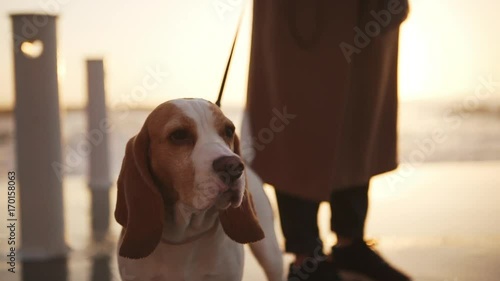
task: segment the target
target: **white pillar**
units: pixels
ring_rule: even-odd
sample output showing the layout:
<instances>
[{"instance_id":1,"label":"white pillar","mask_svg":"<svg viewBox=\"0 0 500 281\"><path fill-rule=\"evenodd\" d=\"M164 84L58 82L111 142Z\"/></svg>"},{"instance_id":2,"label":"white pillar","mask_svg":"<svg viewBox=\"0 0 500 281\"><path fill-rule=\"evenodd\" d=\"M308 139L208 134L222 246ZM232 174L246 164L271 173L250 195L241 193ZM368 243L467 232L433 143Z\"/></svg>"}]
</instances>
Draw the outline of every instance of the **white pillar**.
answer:
<instances>
[{"instance_id":1,"label":"white pillar","mask_svg":"<svg viewBox=\"0 0 500 281\"><path fill-rule=\"evenodd\" d=\"M103 59L97 59L95 60L87 60L87 74L88 96L87 112L88 118L88 136L92 144L92 149L90 154L89 173L89 185L92 196L91 210L93 237L96 240L101 240L106 237L109 227L110 210L109 195L109 190L111 186L109 167L108 132L109 124L107 117L106 109L104 75Z\"/></svg>"},{"instance_id":2,"label":"white pillar","mask_svg":"<svg viewBox=\"0 0 500 281\"><path fill-rule=\"evenodd\" d=\"M13 27L14 49L15 89L16 93L15 114L17 173L19 181L19 200L21 231L21 256L24 260L45 259L64 256L68 250L64 237L63 194L61 172L56 169L62 167L61 136L58 91L57 66L56 26L56 17L39 14L19 14L12 15Z\"/></svg>"}]
</instances>

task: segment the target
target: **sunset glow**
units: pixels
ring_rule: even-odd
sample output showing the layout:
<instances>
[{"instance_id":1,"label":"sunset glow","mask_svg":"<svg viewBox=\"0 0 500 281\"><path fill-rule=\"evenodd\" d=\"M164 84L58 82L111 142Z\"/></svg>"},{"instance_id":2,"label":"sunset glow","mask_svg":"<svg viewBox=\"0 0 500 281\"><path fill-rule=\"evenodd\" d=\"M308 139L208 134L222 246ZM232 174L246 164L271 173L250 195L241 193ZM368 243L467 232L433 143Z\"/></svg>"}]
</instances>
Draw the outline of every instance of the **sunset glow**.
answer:
<instances>
[{"instance_id":1,"label":"sunset glow","mask_svg":"<svg viewBox=\"0 0 500 281\"><path fill-rule=\"evenodd\" d=\"M60 81L63 106L82 107L86 102L84 60L89 57L105 57L108 100L113 101L129 94L147 73L149 68L160 67L171 74L167 80L151 92L141 106L152 106L167 99L190 96L202 97L211 100L215 99L239 16L245 7L245 14L225 97L225 103L240 106L245 102L246 85L251 25L251 6L243 1L222 12L215 9L211 2L198 1L182 2L170 0L146 6L137 2L112 0L103 3L94 1L66 1L60 7L58 26ZM429 0L411 1L411 16L401 27L400 48L400 96L402 100L424 99L463 95L473 91L479 77L489 76L500 77L500 34L496 29L500 24L495 14L500 8L500 2L485 0L476 1L454 0L433 1ZM12 108L14 102L13 73L11 43L0 45L0 60L7 63L0 70L0 108ZM0 42L12 42L8 14L23 11L44 11L38 2L24 0L3 3L0 13L4 15L0 20Z\"/></svg>"}]
</instances>

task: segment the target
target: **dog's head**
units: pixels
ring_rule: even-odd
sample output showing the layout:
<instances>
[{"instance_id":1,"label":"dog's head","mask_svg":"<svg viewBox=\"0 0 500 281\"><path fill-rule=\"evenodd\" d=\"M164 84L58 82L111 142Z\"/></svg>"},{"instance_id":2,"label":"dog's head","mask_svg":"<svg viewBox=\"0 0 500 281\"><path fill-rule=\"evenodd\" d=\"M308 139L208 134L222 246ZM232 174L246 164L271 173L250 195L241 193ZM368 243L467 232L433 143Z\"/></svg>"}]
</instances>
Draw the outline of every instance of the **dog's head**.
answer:
<instances>
[{"instance_id":1,"label":"dog's head","mask_svg":"<svg viewBox=\"0 0 500 281\"><path fill-rule=\"evenodd\" d=\"M166 210L175 204L180 204L191 210L205 210L211 208L219 208L219 218L224 230L229 237L239 243L255 242L263 238L264 234L256 218L251 195L247 189L243 163L239 155L239 143L233 123L225 117L219 108L208 101L197 99L181 99L167 102L160 105L148 116L140 132L128 142L118 182L118 195L115 216L117 220L124 228L124 234L119 252L120 256L132 258L142 258L151 254L159 242L163 231Z\"/></svg>"}]
</instances>

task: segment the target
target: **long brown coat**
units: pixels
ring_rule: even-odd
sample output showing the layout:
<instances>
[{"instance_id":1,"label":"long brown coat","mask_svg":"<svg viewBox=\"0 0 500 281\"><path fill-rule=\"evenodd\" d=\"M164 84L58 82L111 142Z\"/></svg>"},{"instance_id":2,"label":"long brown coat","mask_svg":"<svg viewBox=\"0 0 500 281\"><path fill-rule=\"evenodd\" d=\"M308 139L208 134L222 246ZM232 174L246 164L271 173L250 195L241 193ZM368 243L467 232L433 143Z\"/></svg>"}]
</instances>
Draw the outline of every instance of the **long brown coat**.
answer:
<instances>
[{"instance_id":1,"label":"long brown coat","mask_svg":"<svg viewBox=\"0 0 500 281\"><path fill-rule=\"evenodd\" d=\"M263 179L280 191L315 201L328 200L332 191L365 183L374 175L393 170L397 165L397 69L399 25L405 19L408 12L408 1L388 0L332 1L328 0L303 1L290 0L255 0L247 105L255 155L252 166Z\"/></svg>"}]
</instances>

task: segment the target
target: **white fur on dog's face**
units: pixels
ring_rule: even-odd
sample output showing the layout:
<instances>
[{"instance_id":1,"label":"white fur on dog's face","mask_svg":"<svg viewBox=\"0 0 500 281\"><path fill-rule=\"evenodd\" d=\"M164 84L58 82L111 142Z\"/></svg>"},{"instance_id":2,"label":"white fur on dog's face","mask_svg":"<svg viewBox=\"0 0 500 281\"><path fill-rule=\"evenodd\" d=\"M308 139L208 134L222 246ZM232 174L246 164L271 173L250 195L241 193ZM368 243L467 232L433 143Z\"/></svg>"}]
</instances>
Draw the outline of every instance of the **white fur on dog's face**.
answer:
<instances>
[{"instance_id":1,"label":"white fur on dog's face","mask_svg":"<svg viewBox=\"0 0 500 281\"><path fill-rule=\"evenodd\" d=\"M200 99L180 99L167 102L167 106L162 108L162 112L153 112L149 118L153 128L148 128L151 138L150 143L151 149L150 154L151 168L156 179L161 182L163 187L172 188L174 190L161 190L164 198L173 196L181 203L198 210L203 210L215 206L220 209L230 207L237 207L241 204L245 187L245 173L231 184L227 184L222 181L213 169L213 161L224 156L240 156L233 152L235 137L229 133L234 131L234 125L229 119L225 117L218 107L208 101Z\"/></svg>"}]
</instances>

